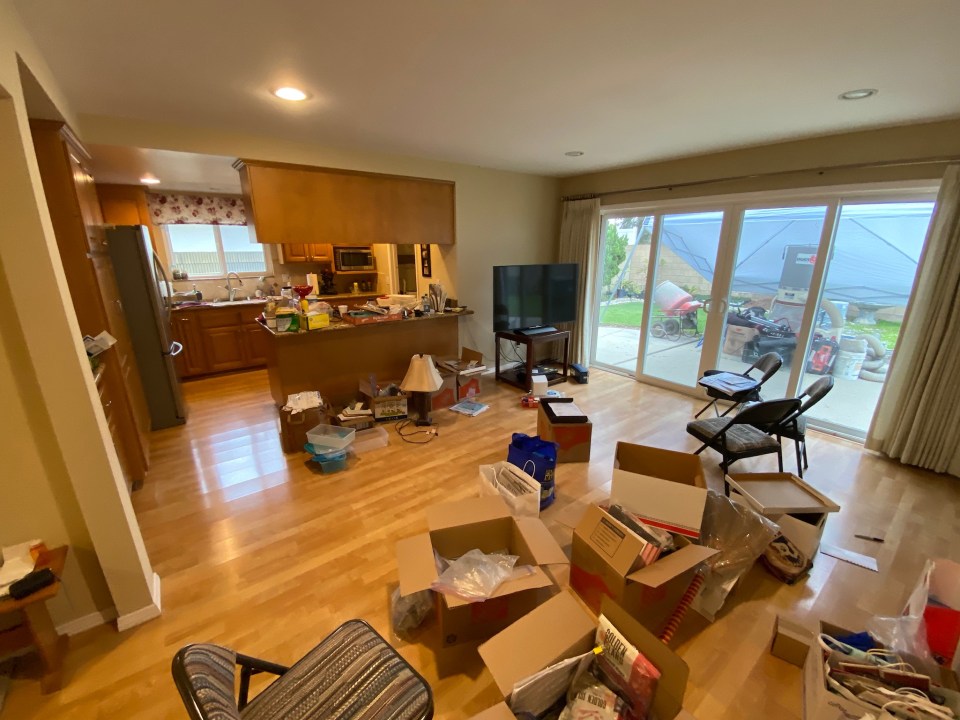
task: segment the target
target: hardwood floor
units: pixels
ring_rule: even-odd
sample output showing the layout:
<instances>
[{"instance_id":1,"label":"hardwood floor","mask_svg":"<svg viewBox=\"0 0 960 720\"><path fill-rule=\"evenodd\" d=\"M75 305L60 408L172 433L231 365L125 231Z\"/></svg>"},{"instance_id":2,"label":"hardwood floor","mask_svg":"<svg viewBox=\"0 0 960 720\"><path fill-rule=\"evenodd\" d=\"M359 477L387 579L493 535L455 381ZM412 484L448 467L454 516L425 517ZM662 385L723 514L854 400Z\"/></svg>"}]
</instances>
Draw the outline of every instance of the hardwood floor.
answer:
<instances>
[{"instance_id":1,"label":"hardwood floor","mask_svg":"<svg viewBox=\"0 0 960 720\"><path fill-rule=\"evenodd\" d=\"M535 432L536 412L519 407L519 390L493 385L483 399L492 409L474 419L439 410L440 437L423 447L405 444L390 427L390 446L357 456L346 471L326 476L312 469L305 455L283 456L265 372L257 371L186 383L184 390L191 414L186 426L153 433L152 466L144 488L134 495L134 504L153 566L163 580L163 616L122 634L107 625L71 638L64 671L64 689L55 695L40 696L35 661L21 659L1 720L36 718L185 718L170 675L170 660L179 646L205 640L286 664L300 658L340 622L362 616L389 639L388 596L397 583L394 541L425 529L424 506L476 494L477 465L504 459L511 432ZM875 573L820 555L808 580L789 588L756 566L732 595L717 622L710 626L690 612L675 644L692 669L685 704L700 720L801 717L801 671L767 654L774 616L780 612L810 624L820 617L855 628L872 612L893 613L928 556L959 559L960 482L883 460L850 443L814 433L809 443L811 466L806 479L843 506L828 522L824 541L877 557L881 572ZM611 474L613 449L618 439L692 451L698 446L683 430L700 402L595 370L588 385L562 385L594 421L592 462L558 467L558 502L543 515L556 537L569 548L571 504L604 497ZM477 658L462 674L438 680L430 651L392 638L397 648L432 682L438 718L465 719L498 699L491 678ZM704 452L710 485L719 489L721 478L715 454ZM741 464L743 470L776 468L769 456ZM856 539L854 533L885 536L883 545Z\"/></svg>"}]
</instances>

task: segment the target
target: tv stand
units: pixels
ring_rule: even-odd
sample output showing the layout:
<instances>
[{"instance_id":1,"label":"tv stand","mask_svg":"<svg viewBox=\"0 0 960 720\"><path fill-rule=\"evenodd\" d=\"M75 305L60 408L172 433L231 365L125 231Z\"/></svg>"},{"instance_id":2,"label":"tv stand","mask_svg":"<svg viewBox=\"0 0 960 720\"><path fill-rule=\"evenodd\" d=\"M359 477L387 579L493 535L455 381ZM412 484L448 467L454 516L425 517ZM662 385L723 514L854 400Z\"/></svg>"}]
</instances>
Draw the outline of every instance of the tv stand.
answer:
<instances>
[{"instance_id":1,"label":"tv stand","mask_svg":"<svg viewBox=\"0 0 960 720\"><path fill-rule=\"evenodd\" d=\"M553 328L538 328L541 332L529 334L518 331L500 331L495 333L495 380L508 383L529 392L532 388L532 380L535 368L540 364L562 365L562 371L546 373L549 385L566 382L569 366L569 346L570 332ZM501 359L500 344L501 340L522 344L526 346L526 362L524 366L501 371ZM535 348L544 343L563 342L562 359L537 362Z\"/></svg>"},{"instance_id":2,"label":"tv stand","mask_svg":"<svg viewBox=\"0 0 960 720\"><path fill-rule=\"evenodd\" d=\"M545 334L556 333L559 331L555 327L549 326L537 326L530 328L519 329L515 332L522 335L533 336Z\"/></svg>"}]
</instances>

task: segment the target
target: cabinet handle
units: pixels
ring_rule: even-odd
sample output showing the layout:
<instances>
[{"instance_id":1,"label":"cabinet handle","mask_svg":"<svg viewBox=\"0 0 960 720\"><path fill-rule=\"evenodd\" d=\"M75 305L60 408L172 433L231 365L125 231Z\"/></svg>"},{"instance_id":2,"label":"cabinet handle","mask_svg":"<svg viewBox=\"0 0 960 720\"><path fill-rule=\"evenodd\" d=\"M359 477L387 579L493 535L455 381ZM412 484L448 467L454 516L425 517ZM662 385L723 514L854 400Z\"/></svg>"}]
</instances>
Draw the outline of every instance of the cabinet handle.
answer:
<instances>
[{"instance_id":1,"label":"cabinet handle","mask_svg":"<svg viewBox=\"0 0 960 720\"><path fill-rule=\"evenodd\" d=\"M112 400L111 400L104 404L104 410L107 410L112 406L113 402Z\"/></svg>"}]
</instances>

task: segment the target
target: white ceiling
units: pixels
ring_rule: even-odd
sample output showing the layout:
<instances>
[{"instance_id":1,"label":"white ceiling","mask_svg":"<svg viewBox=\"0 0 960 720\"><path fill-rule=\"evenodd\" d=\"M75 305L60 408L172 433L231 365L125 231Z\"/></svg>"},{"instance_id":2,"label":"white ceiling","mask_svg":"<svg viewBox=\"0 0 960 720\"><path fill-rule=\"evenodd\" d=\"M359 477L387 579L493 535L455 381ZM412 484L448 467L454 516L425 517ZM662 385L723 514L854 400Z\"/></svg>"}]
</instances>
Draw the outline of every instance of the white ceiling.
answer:
<instances>
[{"instance_id":1,"label":"white ceiling","mask_svg":"<svg viewBox=\"0 0 960 720\"><path fill-rule=\"evenodd\" d=\"M272 2L68 0L16 0L16 4L75 111L241 131L306 142L428 157L522 171L563 175L790 138L960 115L960 2L956 0L764 0L655 2L636 0L276 0ZM282 84L295 84L314 94L309 102L294 106L272 98L266 90ZM879 87L878 96L859 102L839 102L838 93L860 87ZM565 157L567 150L584 150L582 158Z\"/></svg>"},{"instance_id":2,"label":"white ceiling","mask_svg":"<svg viewBox=\"0 0 960 720\"><path fill-rule=\"evenodd\" d=\"M236 158L183 152L104 145L92 145L88 148L92 156L92 173L98 183L137 184L144 175L151 174L161 180L160 184L149 188L201 192L240 193L239 173L231 167Z\"/></svg>"}]
</instances>

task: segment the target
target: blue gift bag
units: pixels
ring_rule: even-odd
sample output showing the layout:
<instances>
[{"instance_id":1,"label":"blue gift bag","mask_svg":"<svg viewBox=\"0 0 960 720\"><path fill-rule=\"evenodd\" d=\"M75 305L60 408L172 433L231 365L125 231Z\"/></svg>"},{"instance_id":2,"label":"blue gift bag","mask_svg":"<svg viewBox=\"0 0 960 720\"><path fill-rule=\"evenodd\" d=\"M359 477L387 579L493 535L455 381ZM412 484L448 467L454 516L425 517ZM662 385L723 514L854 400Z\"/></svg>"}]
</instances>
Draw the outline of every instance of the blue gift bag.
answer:
<instances>
[{"instance_id":1,"label":"blue gift bag","mask_svg":"<svg viewBox=\"0 0 960 720\"><path fill-rule=\"evenodd\" d=\"M541 486L540 501L540 510L546 509L555 499L555 473L558 445L552 442L543 440L538 436L531 436L521 433L514 433L509 447L507 461L521 468L539 482Z\"/></svg>"}]
</instances>

